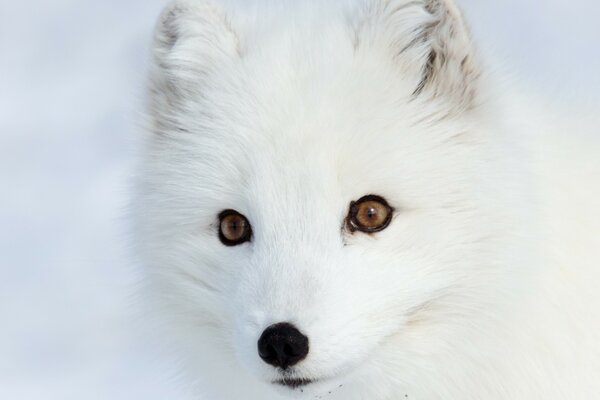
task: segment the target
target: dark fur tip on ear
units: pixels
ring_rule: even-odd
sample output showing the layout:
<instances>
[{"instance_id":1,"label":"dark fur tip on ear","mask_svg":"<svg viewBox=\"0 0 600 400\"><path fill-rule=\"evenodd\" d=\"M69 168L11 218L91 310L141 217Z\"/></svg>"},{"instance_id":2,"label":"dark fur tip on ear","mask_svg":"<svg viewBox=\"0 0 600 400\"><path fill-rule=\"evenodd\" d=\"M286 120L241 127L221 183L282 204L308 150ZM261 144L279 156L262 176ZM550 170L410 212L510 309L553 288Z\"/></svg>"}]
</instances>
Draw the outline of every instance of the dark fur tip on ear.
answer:
<instances>
[{"instance_id":1,"label":"dark fur tip on ear","mask_svg":"<svg viewBox=\"0 0 600 400\"><path fill-rule=\"evenodd\" d=\"M391 55L404 75L415 79L415 85L412 94L412 98L429 98L441 96L451 97L454 103L465 109L477 94L479 75L476 52L461 12L452 0L370 0L364 11L365 15L356 24L356 43L384 43L391 51Z\"/></svg>"},{"instance_id":2,"label":"dark fur tip on ear","mask_svg":"<svg viewBox=\"0 0 600 400\"><path fill-rule=\"evenodd\" d=\"M461 101L464 105L472 101L479 76L479 69L475 63L476 55L469 30L458 7L450 0L424 0L424 9L431 15L432 21L422 27L421 32L423 42L429 44L428 53L422 67L421 79L412 96L418 96L430 89L430 93L434 95L446 95Z\"/></svg>"},{"instance_id":3,"label":"dark fur tip on ear","mask_svg":"<svg viewBox=\"0 0 600 400\"><path fill-rule=\"evenodd\" d=\"M159 17L155 30L152 52L152 63L149 76L149 113L159 131L170 130L182 130L171 119L171 112L181 106L189 99L198 99L210 81L212 74L232 59L240 55L238 48L238 38L231 26L224 10L213 5L210 0L174 0L164 10Z\"/></svg>"},{"instance_id":4,"label":"dark fur tip on ear","mask_svg":"<svg viewBox=\"0 0 600 400\"><path fill-rule=\"evenodd\" d=\"M157 45L164 49L171 49L175 44L179 36L179 30L177 24L177 19L180 14L184 12L180 4L173 3L164 10L159 18L155 39Z\"/></svg>"},{"instance_id":5,"label":"dark fur tip on ear","mask_svg":"<svg viewBox=\"0 0 600 400\"><path fill-rule=\"evenodd\" d=\"M231 53L231 50L237 51L237 36L233 31L224 12L207 0L174 0L164 9L159 18L155 31L154 48L155 54L159 59L165 57L181 43L194 41L194 44L184 50L191 51L195 48L200 56L207 53L215 55L219 53Z\"/></svg>"},{"instance_id":6,"label":"dark fur tip on ear","mask_svg":"<svg viewBox=\"0 0 600 400\"><path fill-rule=\"evenodd\" d=\"M155 29L155 49L159 55L163 54L171 50L175 45L182 34L182 25L185 24L185 17L190 15L192 12L186 0L175 0L168 4L165 8L158 19L157 25Z\"/></svg>"}]
</instances>

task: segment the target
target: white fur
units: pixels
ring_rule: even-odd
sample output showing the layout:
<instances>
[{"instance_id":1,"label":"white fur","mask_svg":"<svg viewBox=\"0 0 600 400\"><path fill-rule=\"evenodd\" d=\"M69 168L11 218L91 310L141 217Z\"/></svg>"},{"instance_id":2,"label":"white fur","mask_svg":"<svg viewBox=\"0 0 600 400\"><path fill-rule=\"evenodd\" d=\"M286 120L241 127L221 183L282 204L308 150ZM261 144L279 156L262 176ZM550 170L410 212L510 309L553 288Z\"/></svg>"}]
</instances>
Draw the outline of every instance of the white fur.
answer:
<instances>
[{"instance_id":1,"label":"white fur","mask_svg":"<svg viewBox=\"0 0 600 400\"><path fill-rule=\"evenodd\" d=\"M500 85L489 69L482 67L458 9L447 0L252 1L215 5L199 0L178 0L169 6L158 23L148 109L148 132L136 212L139 251L148 270L147 290L168 339L180 352L188 379L201 398L230 400L299 398L397 400L600 399L599 196L599 147L587 124L578 119L551 121L556 113ZM271 385L279 372L259 359L255 343L266 326L283 320L294 323L310 338L310 355L293 369L294 376L320 380L300 391ZM397 210L389 228L375 235L348 232L343 226L349 203L367 194L381 194ZM217 236L217 216L223 209L234 209L247 216L253 227L253 241L237 247L223 247Z\"/></svg>"}]
</instances>

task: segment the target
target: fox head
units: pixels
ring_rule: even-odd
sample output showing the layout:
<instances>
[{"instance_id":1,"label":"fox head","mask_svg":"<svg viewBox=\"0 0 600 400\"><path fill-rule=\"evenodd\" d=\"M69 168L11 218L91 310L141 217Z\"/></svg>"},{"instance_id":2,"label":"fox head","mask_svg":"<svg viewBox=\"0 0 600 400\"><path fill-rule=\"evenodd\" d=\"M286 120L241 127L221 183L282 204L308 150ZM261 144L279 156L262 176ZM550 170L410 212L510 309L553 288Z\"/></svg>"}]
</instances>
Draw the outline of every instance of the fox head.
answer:
<instances>
[{"instance_id":1,"label":"fox head","mask_svg":"<svg viewBox=\"0 0 600 400\"><path fill-rule=\"evenodd\" d=\"M452 369L452 356L469 357L467 336L498 313L498 300L517 267L509 259L520 249L505 232L518 217L510 211L511 155L502 153L502 131L486 109L485 77L461 14L450 0L364 0L322 4L317 1L240 4L235 8L199 0L176 0L163 12L156 30L146 119L148 128L141 173L137 218L139 247L148 272L148 286L171 334L181 346L192 376L224 398L260 398L262 391L278 390L281 395L316 396L344 393L343 398L384 398L392 386L415 391L439 378L440 369ZM380 384L367 393L356 385L375 376Z\"/></svg>"}]
</instances>

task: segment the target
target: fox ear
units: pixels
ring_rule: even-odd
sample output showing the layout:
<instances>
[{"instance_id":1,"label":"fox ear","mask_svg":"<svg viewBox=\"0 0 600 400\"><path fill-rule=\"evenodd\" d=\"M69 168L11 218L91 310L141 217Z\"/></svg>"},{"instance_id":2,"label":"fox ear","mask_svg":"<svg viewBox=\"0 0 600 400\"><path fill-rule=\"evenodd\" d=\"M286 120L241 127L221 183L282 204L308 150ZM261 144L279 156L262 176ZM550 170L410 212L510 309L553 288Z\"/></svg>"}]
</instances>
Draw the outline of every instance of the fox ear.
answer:
<instances>
[{"instance_id":1,"label":"fox ear","mask_svg":"<svg viewBox=\"0 0 600 400\"><path fill-rule=\"evenodd\" d=\"M163 11L156 26L153 49L154 63L158 70L159 77L174 85L182 87L189 83L201 81L206 72L238 53L238 40L223 12L213 5L204 0L174 0Z\"/></svg>"},{"instance_id":2,"label":"fox ear","mask_svg":"<svg viewBox=\"0 0 600 400\"><path fill-rule=\"evenodd\" d=\"M384 42L403 71L415 79L413 97L427 96L431 97L450 96L456 103L464 107L471 105L476 94L480 73L475 49L468 29L459 10L452 0L372 0L367 11L368 17L358 28L368 32L358 32L356 46L360 45L361 34L371 35L370 41Z\"/></svg>"}]
</instances>

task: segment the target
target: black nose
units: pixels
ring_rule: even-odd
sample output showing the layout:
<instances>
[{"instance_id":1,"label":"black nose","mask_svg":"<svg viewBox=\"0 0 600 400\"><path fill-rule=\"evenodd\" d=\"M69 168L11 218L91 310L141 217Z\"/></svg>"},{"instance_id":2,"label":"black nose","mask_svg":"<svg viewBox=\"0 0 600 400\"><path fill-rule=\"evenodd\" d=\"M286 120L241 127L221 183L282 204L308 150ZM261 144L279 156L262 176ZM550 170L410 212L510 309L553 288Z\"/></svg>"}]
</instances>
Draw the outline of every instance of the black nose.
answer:
<instances>
[{"instance_id":1,"label":"black nose","mask_svg":"<svg viewBox=\"0 0 600 400\"><path fill-rule=\"evenodd\" d=\"M258 341L258 352L263 361L271 365L285 369L296 364L307 356L309 349L309 345L308 338L302 334L299 330L289 323L279 323L270 326L264 331Z\"/></svg>"}]
</instances>

